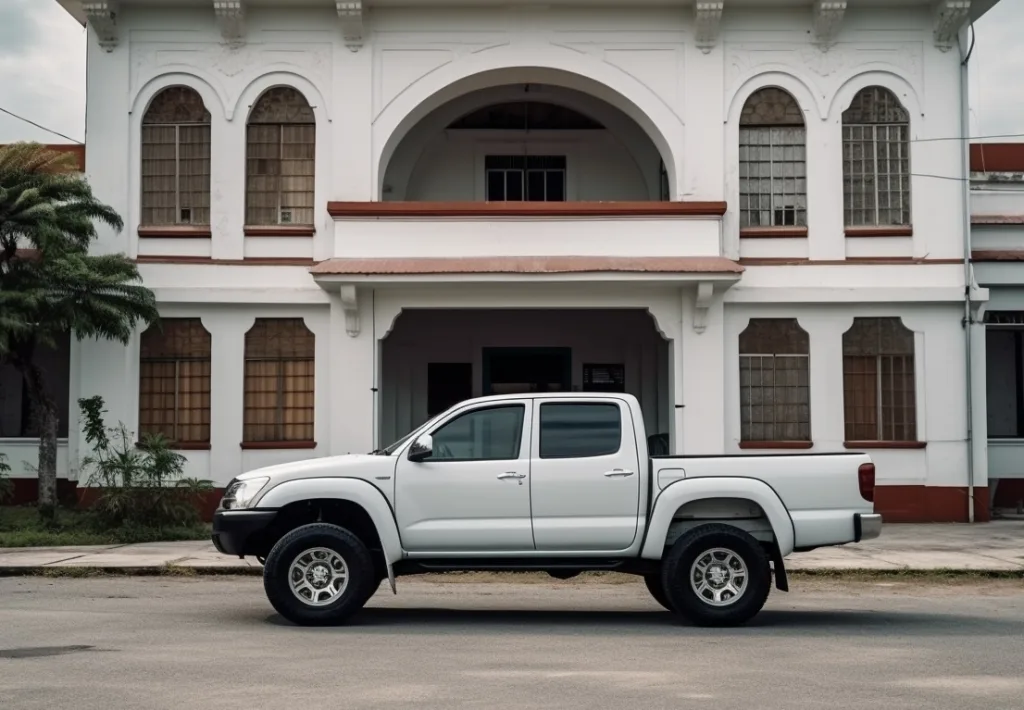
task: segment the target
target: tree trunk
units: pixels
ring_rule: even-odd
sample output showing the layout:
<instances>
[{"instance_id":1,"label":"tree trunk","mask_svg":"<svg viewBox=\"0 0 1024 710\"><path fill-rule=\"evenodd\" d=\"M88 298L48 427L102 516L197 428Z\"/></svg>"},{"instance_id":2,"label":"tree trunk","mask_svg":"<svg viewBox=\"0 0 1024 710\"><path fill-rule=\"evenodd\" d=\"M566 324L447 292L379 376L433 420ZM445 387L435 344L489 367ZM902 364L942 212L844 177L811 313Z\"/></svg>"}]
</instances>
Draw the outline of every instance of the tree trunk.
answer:
<instances>
[{"instance_id":1,"label":"tree trunk","mask_svg":"<svg viewBox=\"0 0 1024 710\"><path fill-rule=\"evenodd\" d=\"M57 501L57 442L59 417L56 405L46 391L42 371L30 361L23 371L23 379L33 406L34 415L40 439L37 471L38 481L38 509L42 520L50 521L54 520Z\"/></svg>"}]
</instances>

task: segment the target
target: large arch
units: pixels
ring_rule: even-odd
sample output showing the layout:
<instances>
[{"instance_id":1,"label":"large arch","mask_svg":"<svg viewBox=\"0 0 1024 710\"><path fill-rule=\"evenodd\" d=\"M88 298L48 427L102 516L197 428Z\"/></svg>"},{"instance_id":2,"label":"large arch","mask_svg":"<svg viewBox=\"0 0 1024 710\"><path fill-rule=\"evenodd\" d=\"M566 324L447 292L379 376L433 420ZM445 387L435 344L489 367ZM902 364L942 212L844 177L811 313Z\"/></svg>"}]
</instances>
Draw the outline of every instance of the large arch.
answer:
<instances>
[{"instance_id":1,"label":"large arch","mask_svg":"<svg viewBox=\"0 0 1024 710\"><path fill-rule=\"evenodd\" d=\"M501 85L530 83L545 84L581 91L603 100L621 110L641 127L663 156L672 196L677 194L677 177L683 137L683 121L665 102L639 81L613 66L566 49L542 53L528 66L520 64L522 55L505 50L496 50L471 55L430 73L418 80L401 92L382 109L374 120L374 181L377 199L380 199L386 169L398 146L411 129L431 113L445 104L468 93Z\"/></svg>"}]
</instances>

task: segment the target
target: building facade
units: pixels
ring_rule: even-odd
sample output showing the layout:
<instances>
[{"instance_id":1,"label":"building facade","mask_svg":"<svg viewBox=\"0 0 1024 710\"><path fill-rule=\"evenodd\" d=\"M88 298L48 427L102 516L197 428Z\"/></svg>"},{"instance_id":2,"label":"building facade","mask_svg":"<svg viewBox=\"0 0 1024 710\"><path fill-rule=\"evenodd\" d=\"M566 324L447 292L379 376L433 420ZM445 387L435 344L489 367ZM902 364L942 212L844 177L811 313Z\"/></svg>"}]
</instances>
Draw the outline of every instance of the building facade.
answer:
<instances>
[{"instance_id":1,"label":"building facade","mask_svg":"<svg viewBox=\"0 0 1024 710\"><path fill-rule=\"evenodd\" d=\"M70 398L104 395L110 416L137 432L165 432L188 457L189 474L224 483L239 473L265 464L380 448L460 398L496 392L598 389L632 392L640 398L653 449L694 455L869 450L878 467L877 507L890 521L988 519L985 449L970 442L964 293L969 284L975 307L986 299L965 268L966 195L960 41L966 24L995 2L810 2L695 2L577 6L573 3L437 6L426 3L244 1L60 2L89 27L86 173L98 195L125 216L125 231L104 234L97 248L132 255L161 304L163 327L139 333L131 345L71 341ZM66 461L72 479L85 447L71 406Z\"/></svg>"},{"instance_id":2,"label":"building facade","mask_svg":"<svg viewBox=\"0 0 1024 710\"><path fill-rule=\"evenodd\" d=\"M985 413L990 501L995 510L1024 513L1024 143L1008 144L979 143L971 147L972 260L976 281L989 292L989 299L979 308L977 321L985 327L984 357L972 361L975 382L984 383L973 406Z\"/></svg>"}]
</instances>

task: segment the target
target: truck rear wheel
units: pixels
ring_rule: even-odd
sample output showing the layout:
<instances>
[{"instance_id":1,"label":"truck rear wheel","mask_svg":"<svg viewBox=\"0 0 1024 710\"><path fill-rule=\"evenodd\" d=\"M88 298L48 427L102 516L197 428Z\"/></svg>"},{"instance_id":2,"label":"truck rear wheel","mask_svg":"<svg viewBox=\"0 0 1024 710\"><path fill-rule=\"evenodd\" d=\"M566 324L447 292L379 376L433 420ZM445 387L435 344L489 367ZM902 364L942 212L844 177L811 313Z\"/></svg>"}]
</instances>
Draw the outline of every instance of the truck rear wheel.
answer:
<instances>
[{"instance_id":1,"label":"truck rear wheel","mask_svg":"<svg viewBox=\"0 0 1024 710\"><path fill-rule=\"evenodd\" d=\"M325 625L342 623L362 608L369 599L379 583L370 553L360 539L346 529L330 524L316 523L299 527L286 534L276 543L267 557L264 569L264 588L271 605L286 619L300 625Z\"/></svg>"},{"instance_id":2,"label":"truck rear wheel","mask_svg":"<svg viewBox=\"0 0 1024 710\"><path fill-rule=\"evenodd\" d=\"M662 569L662 583L667 597L677 612L699 626L735 626L747 622L763 608L770 590L771 574L769 559L759 542L743 530L724 524L707 524L691 530L676 541L666 556Z\"/></svg>"}]
</instances>

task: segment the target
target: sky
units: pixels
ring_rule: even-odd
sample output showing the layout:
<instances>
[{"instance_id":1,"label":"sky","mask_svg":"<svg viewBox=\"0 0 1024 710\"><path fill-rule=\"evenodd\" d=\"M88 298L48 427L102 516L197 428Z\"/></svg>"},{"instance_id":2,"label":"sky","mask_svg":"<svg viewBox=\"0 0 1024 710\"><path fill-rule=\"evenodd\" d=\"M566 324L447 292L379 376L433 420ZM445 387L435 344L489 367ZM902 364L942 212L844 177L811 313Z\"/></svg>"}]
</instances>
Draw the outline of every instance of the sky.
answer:
<instances>
[{"instance_id":1,"label":"sky","mask_svg":"<svg viewBox=\"0 0 1024 710\"><path fill-rule=\"evenodd\" d=\"M65 135L66 139L33 127L0 111L0 144L22 140L58 143L84 140L86 32L53 0L0 0L0 107ZM1024 26L1024 0L1003 0L975 26L976 44L970 63L971 136L1024 134L1024 45L1020 44L1021 30ZM998 140L1024 141L1023 136Z\"/></svg>"}]
</instances>

